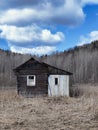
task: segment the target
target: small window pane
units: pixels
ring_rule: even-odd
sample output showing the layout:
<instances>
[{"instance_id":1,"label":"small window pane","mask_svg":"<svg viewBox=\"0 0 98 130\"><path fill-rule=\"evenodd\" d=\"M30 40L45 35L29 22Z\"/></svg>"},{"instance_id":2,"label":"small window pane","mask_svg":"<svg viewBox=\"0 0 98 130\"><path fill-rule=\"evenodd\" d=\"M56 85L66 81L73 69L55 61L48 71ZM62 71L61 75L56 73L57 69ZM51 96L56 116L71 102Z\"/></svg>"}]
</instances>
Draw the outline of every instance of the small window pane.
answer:
<instances>
[{"instance_id":1,"label":"small window pane","mask_svg":"<svg viewBox=\"0 0 98 130\"><path fill-rule=\"evenodd\" d=\"M29 79L34 79L34 76L29 76Z\"/></svg>"},{"instance_id":2,"label":"small window pane","mask_svg":"<svg viewBox=\"0 0 98 130\"><path fill-rule=\"evenodd\" d=\"M28 75L27 78L27 86L35 86L36 84L36 79L35 75Z\"/></svg>"},{"instance_id":3,"label":"small window pane","mask_svg":"<svg viewBox=\"0 0 98 130\"><path fill-rule=\"evenodd\" d=\"M55 85L58 85L58 78L55 78Z\"/></svg>"}]
</instances>

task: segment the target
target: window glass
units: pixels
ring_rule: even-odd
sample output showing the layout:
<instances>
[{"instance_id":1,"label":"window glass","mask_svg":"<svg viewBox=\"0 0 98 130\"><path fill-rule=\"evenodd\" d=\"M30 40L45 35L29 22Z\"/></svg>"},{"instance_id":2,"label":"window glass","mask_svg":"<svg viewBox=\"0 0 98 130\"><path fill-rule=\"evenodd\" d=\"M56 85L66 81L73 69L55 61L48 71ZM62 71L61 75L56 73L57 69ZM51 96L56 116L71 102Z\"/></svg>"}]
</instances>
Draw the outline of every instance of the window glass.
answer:
<instances>
[{"instance_id":1,"label":"window glass","mask_svg":"<svg viewBox=\"0 0 98 130\"><path fill-rule=\"evenodd\" d=\"M55 85L58 85L58 78L55 78Z\"/></svg>"},{"instance_id":2,"label":"window glass","mask_svg":"<svg viewBox=\"0 0 98 130\"><path fill-rule=\"evenodd\" d=\"M34 81L34 76L29 76L29 79L33 79Z\"/></svg>"}]
</instances>

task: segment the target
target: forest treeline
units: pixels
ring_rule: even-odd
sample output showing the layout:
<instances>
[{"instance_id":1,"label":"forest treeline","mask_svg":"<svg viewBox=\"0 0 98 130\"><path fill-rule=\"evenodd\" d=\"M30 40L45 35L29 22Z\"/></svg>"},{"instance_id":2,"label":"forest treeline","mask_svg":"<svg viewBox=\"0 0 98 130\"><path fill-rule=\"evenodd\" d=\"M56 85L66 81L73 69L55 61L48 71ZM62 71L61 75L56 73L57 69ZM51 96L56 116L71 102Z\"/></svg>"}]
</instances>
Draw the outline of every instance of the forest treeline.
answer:
<instances>
[{"instance_id":1,"label":"forest treeline","mask_svg":"<svg viewBox=\"0 0 98 130\"><path fill-rule=\"evenodd\" d=\"M61 53L55 53L49 56L43 56L41 57L43 61L50 64L63 69L69 71L73 73L73 75L71 79L73 84L80 83L98 83L98 41L95 41L90 44L86 44L82 46L77 46L73 48L68 50L69 51L65 51Z\"/></svg>"},{"instance_id":2,"label":"forest treeline","mask_svg":"<svg viewBox=\"0 0 98 130\"><path fill-rule=\"evenodd\" d=\"M73 73L73 76L71 78L73 84L80 83L98 83L98 41L95 41L90 44L87 44L82 46L78 46L63 52L57 52L53 53L50 55L45 55L40 57L40 60L52 65L71 72ZM23 63L31 57L31 55L25 55L9 52L11 51L6 51L0 50L0 87L3 86L7 87L16 86L16 77L13 72L13 69ZM37 56L36 58L38 58Z\"/></svg>"},{"instance_id":3,"label":"forest treeline","mask_svg":"<svg viewBox=\"0 0 98 130\"><path fill-rule=\"evenodd\" d=\"M16 87L16 77L13 72L13 69L18 66L22 63L23 63L30 58L30 55L25 55L9 52L11 51L5 51L0 49L0 88L5 87L14 87L12 86Z\"/></svg>"}]
</instances>

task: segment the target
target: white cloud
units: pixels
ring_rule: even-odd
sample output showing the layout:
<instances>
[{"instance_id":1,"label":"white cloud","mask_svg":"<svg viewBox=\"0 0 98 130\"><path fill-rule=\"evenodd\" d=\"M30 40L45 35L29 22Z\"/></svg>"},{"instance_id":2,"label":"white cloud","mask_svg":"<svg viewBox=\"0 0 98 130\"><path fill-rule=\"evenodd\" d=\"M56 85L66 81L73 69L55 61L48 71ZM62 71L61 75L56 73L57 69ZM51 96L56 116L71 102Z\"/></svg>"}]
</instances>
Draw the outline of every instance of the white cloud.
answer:
<instances>
[{"instance_id":1,"label":"white cloud","mask_svg":"<svg viewBox=\"0 0 98 130\"><path fill-rule=\"evenodd\" d=\"M98 0L21 0L22 1L18 0L7 0L7 3L6 0L0 0L0 5L2 10L3 9L6 10L4 9L15 8L22 8L26 6L29 7L34 6L32 7L40 6L44 4L51 3L52 5L58 7L56 6L60 6L64 5L65 2L69 1L70 3L73 2L71 1L76 2L80 4L83 3L88 4L92 3L90 4L97 4L98 2Z\"/></svg>"},{"instance_id":2,"label":"white cloud","mask_svg":"<svg viewBox=\"0 0 98 130\"><path fill-rule=\"evenodd\" d=\"M98 40L98 31L93 31L91 32L85 36L81 36L80 39L79 43L76 45L80 46L84 44L91 43L93 41Z\"/></svg>"},{"instance_id":3,"label":"white cloud","mask_svg":"<svg viewBox=\"0 0 98 130\"><path fill-rule=\"evenodd\" d=\"M98 4L98 0L81 0L82 5L93 4Z\"/></svg>"},{"instance_id":4,"label":"white cloud","mask_svg":"<svg viewBox=\"0 0 98 130\"><path fill-rule=\"evenodd\" d=\"M29 23L29 24L33 22L36 22L41 23L39 22L52 23L59 24L68 25L72 26L80 24L82 20L83 21L85 17L85 16L81 7L78 3L73 0L65 0L64 4L60 4L59 6L55 6L55 4L52 4L52 2L47 0L47 1L40 4L40 7L39 5L31 8L25 7L21 9L9 9L5 11L1 11L0 20L0 24L5 24L24 25Z\"/></svg>"},{"instance_id":5,"label":"white cloud","mask_svg":"<svg viewBox=\"0 0 98 130\"><path fill-rule=\"evenodd\" d=\"M67 25L71 26L75 26L80 24L85 18L85 15L83 11L83 7L88 4L98 4L98 0L59 0L61 1L55 0L30 0L26 1L22 0L17 0L11 1L13 0L8 0L8 2L5 2L5 0L1 0L0 5L1 9L0 14L0 24L9 24L20 25L24 26L30 24L34 22L40 23L41 22L59 24ZM6 10L2 8L1 6L7 7L6 8Z\"/></svg>"},{"instance_id":6,"label":"white cloud","mask_svg":"<svg viewBox=\"0 0 98 130\"><path fill-rule=\"evenodd\" d=\"M0 24L9 24L16 23L20 21L24 21L27 22L31 20L29 19L33 16L31 15L36 16L37 13L33 10L32 9L28 9L24 8L26 9L10 9L6 11L2 11L1 13L0 20Z\"/></svg>"},{"instance_id":7,"label":"white cloud","mask_svg":"<svg viewBox=\"0 0 98 130\"><path fill-rule=\"evenodd\" d=\"M24 53L37 54L41 55L44 54L48 54L56 50L56 45L64 40L64 34L61 32L57 32L53 34L50 30L46 29L43 29L35 24L32 24L34 25L24 27L20 27L4 25L0 25L0 30L2 30L0 34L1 39L2 38L5 38L8 42L9 47L12 52Z\"/></svg>"},{"instance_id":8,"label":"white cloud","mask_svg":"<svg viewBox=\"0 0 98 130\"><path fill-rule=\"evenodd\" d=\"M55 43L62 42L64 39L64 34L62 32L58 32L55 34L51 34L51 32L49 30L45 29L43 30L42 31L40 36L42 40L42 41L46 42L47 44L47 42L51 44L51 43Z\"/></svg>"},{"instance_id":9,"label":"white cloud","mask_svg":"<svg viewBox=\"0 0 98 130\"><path fill-rule=\"evenodd\" d=\"M64 34L61 32L57 32L54 34L52 34L50 30L46 29L43 29L38 26L34 24L34 25L23 27L10 26L6 25L1 25L0 28L2 30L1 35L2 38L4 38L10 42L16 45L17 46L25 46L23 45L27 44L27 46L37 46L35 45L39 46L40 44L47 45L53 45L63 41L64 39Z\"/></svg>"},{"instance_id":10,"label":"white cloud","mask_svg":"<svg viewBox=\"0 0 98 130\"><path fill-rule=\"evenodd\" d=\"M48 54L49 54L55 51L56 51L56 47L51 46L53 47L47 46L43 46L32 48L27 48L14 46L10 46L11 51L14 52L15 52L23 54L25 53L26 54L41 55L45 54L43 55Z\"/></svg>"}]
</instances>

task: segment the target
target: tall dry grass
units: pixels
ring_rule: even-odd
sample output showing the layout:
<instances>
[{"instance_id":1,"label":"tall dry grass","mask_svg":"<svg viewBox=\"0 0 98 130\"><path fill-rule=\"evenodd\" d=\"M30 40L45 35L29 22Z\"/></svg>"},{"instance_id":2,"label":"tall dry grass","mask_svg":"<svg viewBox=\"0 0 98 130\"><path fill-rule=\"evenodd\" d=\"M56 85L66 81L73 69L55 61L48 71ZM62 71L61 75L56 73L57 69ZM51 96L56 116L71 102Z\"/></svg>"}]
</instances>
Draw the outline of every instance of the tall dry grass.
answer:
<instances>
[{"instance_id":1,"label":"tall dry grass","mask_svg":"<svg viewBox=\"0 0 98 130\"><path fill-rule=\"evenodd\" d=\"M0 91L0 130L6 130L4 129L13 130L98 130L98 86L82 85L78 85L78 91L81 91L82 95L76 98L74 97L54 97L26 98L17 95L16 91L12 90L11 90L3 91L5 90ZM76 87L74 91L77 91Z\"/></svg>"}]
</instances>

